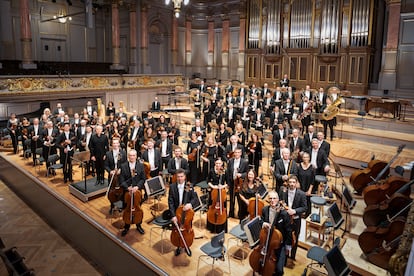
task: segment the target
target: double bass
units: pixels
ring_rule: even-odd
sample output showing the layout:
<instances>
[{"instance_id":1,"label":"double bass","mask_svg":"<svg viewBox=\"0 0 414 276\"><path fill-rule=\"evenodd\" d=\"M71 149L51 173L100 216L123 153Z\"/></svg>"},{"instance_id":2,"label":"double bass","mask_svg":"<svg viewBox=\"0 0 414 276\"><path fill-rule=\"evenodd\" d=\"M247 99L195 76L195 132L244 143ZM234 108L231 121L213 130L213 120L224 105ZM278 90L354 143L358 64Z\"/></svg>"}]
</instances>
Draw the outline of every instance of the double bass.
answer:
<instances>
[{"instance_id":1,"label":"double bass","mask_svg":"<svg viewBox=\"0 0 414 276\"><path fill-rule=\"evenodd\" d=\"M251 252L249 259L249 263L254 272L256 272L264 276L270 276L274 273L277 261L277 256L276 258L275 252L280 246L283 240L282 234L275 226L276 218L270 228L262 228L260 232L260 242L258 246Z\"/></svg>"},{"instance_id":2,"label":"double bass","mask_svg":"<svg viewBox=\"0 0 414 276\"><path fill-rule=\"evenodd\" d=\"M207 213L207 218L210 223L216 225L221 225L225 223L227 219L227 211L225 207L226 203L226 192L225 188L218 187L220 188L216 189L212 189L211 194L211 196L212 202ZM223 168L219 172L220 176L219 181L219 185L221 185L222 179L224 172Z\"/></svg>"},{"instance_id":3,"label":"double bass","mask_svg":"<svg viewBox=\"0 0 414 276\"><path fill-rule=\"evenodd\" d=\"M177 208L176 213L177 222L174 222L174 226L171 232L170 240L173 245L177 247L184 248L188 256L191 256L191 252L190 247L192 245L194 238L194 232L192 228L192 222L194 215L194 210L190 209L191 210L184 211L184 204L183 204ZM185 187L186 192L184 196L183 202L187 202L188 193L191 188L191 183L187 183L186 188Z\"/></svg>"}]
</instances>

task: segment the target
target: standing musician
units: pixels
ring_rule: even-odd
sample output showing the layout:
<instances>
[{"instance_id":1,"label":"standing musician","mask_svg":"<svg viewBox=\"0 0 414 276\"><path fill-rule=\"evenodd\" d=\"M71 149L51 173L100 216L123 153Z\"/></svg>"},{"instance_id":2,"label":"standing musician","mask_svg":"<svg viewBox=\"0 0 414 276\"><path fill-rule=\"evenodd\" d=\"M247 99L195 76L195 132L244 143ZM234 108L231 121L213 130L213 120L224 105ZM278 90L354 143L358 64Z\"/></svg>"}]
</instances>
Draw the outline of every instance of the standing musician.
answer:
<instances>
[{"instance_id":1,"label":"standing musician","mask_svg":"<svg viewBox=\"0 0 414 276\"><path fill-rule=\"evenodd\" d=\"M287 74L284 74L283 78L280 80L280 86L283 87L289 87L289 82L290 82Z\"/></svg>"},{"instance_id":2,"label":"standing musician","mask_svg":"<svg viewBox=\"0 0 414 276\"><path fill-rule=\"evenodd\" d=\"M104 165L106 170L108 174L108 182L109 184L112 178L113 180L114 174L118 175L120 174L120 170L121 165L127 161L127 156L126 151L120 148L120 143L119 139L116 139L116 138L112 140L112 148L111 150L106 152L105 160ZM109 213L112 214L113 208L114 208L114 204L115 203L111 202Z\"/></svg>"},{"instance_id":3,"label":"standing musician","mask_svg":"<svg viewBox=\"0 0 414 276\"><path fill-rule=\"evenodd\" d=\"M189 164L190 171L189 178L190 182L194 184L198 183L201 179L201 173L200 158L201 144L195 132L191 132L191 140L188 142L187 147L187 152Z\"/></svg>"},{"instance_id":4,"label":"standing musician","mask_svg":"<svg viewBox=\"0 0 414 276\"><path fill-rule=\"evenodd\" d=\"M119 181L124 190L124 194L128 192L133 193L144 188L144 183L146 179L144 171L144 167L142 163L137 161L137 151L133 149L128 152L128 162L124 162L121 166L120 181ZM136 223L137 230L140 234L144 234L145 232L141 225L142 221ZM125 223L124 229L121 233L121 236L125 236L130 228L130 224ZM126 204L128 204L125 202L123 203L125 209Z\"/></svg>"},{"instance_id":5,"label":"standing musician","mask_svg":"<svg viewBox=\"0 0 414 276\"><path fill-rule=\"evenodd\" d=\"M243 128L247 130L251 129L250 128L250 122L252 111L252 110L248 101L244 101L244 104L240 111L240 114Z\"/></svg>"},{"instance_id":6,"label":"standing musician","mask_svg":"<svg viewBox=\"0 0 414 276\"><path fill-rule=\"evenodd\" d=\"M64 183L67 183L68 179L71 183L73 181L72 176L72 159L77 143L77 138L74 132L70 130L70 123L65 123L63 127L63 132L57 137L56 142L59 149L60 155L60 163L63 164Z\"/></svg>"},{"instance_id":7,"label":"standing musician","mask_svg":"<svg viewBox=\"0 0 414 276\"><path fill-rule=\"evenodd\" d=\"M214 162L218 156L218 152L214 137L212 135L208 135L204 144L201 150L201 154L200 157L203 161L203 172L202 170L203 175L203 179L207 179L209 172L213 169L214 165Z\"/></svg>"},{"instance_id":8,"label":"standing musician","mask_svg":"<svg viewBox=\"0 0 414 276\"><path fill-rule=\"evenodd\" d=\"M319 147L319 142L316 138L312 140L312 147L309 152L310 153L311 163L315 171L315 175L323 175L325 176L330 170L329 161L326 153L323 149ZM318 184L320 183L316 183L314 184Z\"/></svg>"},{"instance_id":9,"label":"standing musician","mask_svg":"<svg viewBox=\"0 0 414 276\"><path fill-rule=\"evenodd\" d=\"M290 253L292 249L292 230L291 217L284 208L280 205L279 200L279 195L274 191L269 191L268 197L270 201L270 205L263 207L261 216L263 223L262 227L270 229L273 226L281 232L283 237L281 245L278 249L277 248L275 254L277 257L277 261L274 274L280 276L284 274L284 267L286 258Z\"/></svg>"},{"instance_id":10,"label":"standing musician","mask_svg":"<svg viewBox=\"0 0 414 276\"><path fill-rule=\"evenodd\" d=\"M287 91L284 93L283 98L285 102L288 98L290 99L292 104L296 103L295 102L295 95L292 89L292 87L287 87Z\"/></svg>"},{"instance_id":11,"label":"standing musician","mask_svg":"<svg viewBox=\"0 0 414 276\"><path fill-rule=\"evenodd\" d=\"M305 149L305 146L303 138L299 137L299 130L297 129L293 129L292 132L292 136L289 143L289 147L292 154L292 157L295 161L300 162L301 158L301 152L302 154Z\"/></svg>"},{"instance_id":12,"label":"standing musician","mask_svg":"<svg viewBox=\"0 0 414 276\"><path fill-rule=\"evenodd\" d=\"M290 127L293 127L291 126L291 122L293 115L293 105L290 98L288 98L284 104L283 104L281 108L283 112L283 115L284 119L287 119Z\"/></svg>"},{"instance_id":13,"label":"standing musician","mask_svg":"<svg viewBox=\"0 0 414 276\"><path fill-rule=\"evenodd\" d=\"M168 163L169 161L172 157L173 145L172 140L168 139L168 135L167 131L162 131L161 133L161 137L162 138L157 141L156 146L159 150L161 154L162 164L160 169L162 172L163 168L168 168Z\"/></svg>"},{"instance_id":14,"label":"standing musician","mask_svg":"<svg viewBox=\"0 0 414 276\"><path fill-rule=\"evenodd\" d=\"M250 104L252 111L252 112L256 112L257 109L261 109L262 108L261 103L258 96L257 95L253 95L252 99L251 100Z\"/></svg>"},{"instance_id":15,"label":"standing musician","mask_svg":"<svg viewBox=\"0 0 414 276\"><path fill-rule=\"evenodd\" d=\"M271 93L267 93L263 103L264 112L266 117L270 117L272 111L275 105L274 99L272 97Z\"/></svg>"},{"instance_id":16,"label":"standing musician","mask_svg":"<svg viewBox=\"0 0 414 276\"><path fill-rule=\"evenodd\" d=\"M11 113L10 117L7 122L7 129L11 137L13 149L13 153L16 154L18 149L18 137L19 135L18 131L19 121L16 117L16 115L15 113Z\"/></svg>"},{"instance_id":17,"label":"standing musician","mask_svg":"<svg viewBox=\"0 0 414 276\"><path fill-rule=\"evenodd\" d=\"M304 192L296 187L299 185L298 180L296 175L290 175L288 179L288 189L282 189L279 193L279 198L286 203L288 207L287 212L289 215L293 217L293 222L292 229L295 233L295 237L300 237L301 221L302 214L306 213L307 209L306 196ZM295 242L290 253L291 259L295 260L298 243L299 242Z\"/></svg>"},{"instance_id":18,"label":"standing musician","mask_svg":"<svg viewBox=\"0 0 414 276\"><path fill-rule=\"evenodd\" d=\"M233 104L231 102L228 106L227 111L226 109L225 119L227 126L233 129L234 129L235 124L237 115L237 111L233 108Z\"/></svg>"},{"instance_id":19,"label":"standing musician","mask_svg":"<svg viewBox=\"0 0 414 276\"><path fill-rule=\"evenodd\" d=\"M171 119L169 124L168 131L168 138L172 140L173 144L178 146L178 137L180 137L180 130L176 120L175 119Z\"/></svg>"},{"instance_id":20,"label":"standing musician","mask_svg":"<svg viewBox=\"0 0 414 276\"><path fill-rule=\"evenodd\" d=\"M283 98L283 94L280 87L277 87L275 91L273 96L274 104L279 107L281 107Z\"/></svg>"},{"instance_id":21,"label":"standing musician","mask_svg":"<svg viewBox=\"0 0 414 276\"><path fill-rule=\"evenodd\" d=\"M311 119L312 107L313 106L312 102L310 102L308 97L304 96L303 99L303 101L299 108L300 117L303 128L303 133L307 132L308 131L308 127L311 123Z\"/></svg>"},{"instance_id":22,"label":"standing musician","mask_svg":"<svg viewBox=\"0 0 414 276\"><path fill-rule=\"evenodd\" d=\"M174 149L174 157L169 160L168 167L168 173L173 176L176 175L177 170L181 169L184 170L186 175L189 175L190 172L188 160L183 157L182 148L178 147ZM177 177L173 177L174 180Z\"/></svg>"},{"instance_id":23,"label":"standing musician","mask_svg":"<svg viewBox=\"0 0 414 276\"><path fill-rule=\"evenodd\" d=\"M226 174L227 184L229 185L230 193L230 204L229 217L235 218L234 212L235 204L235 197L238 195L240 187L239 186L243 180L246 176L248 168L248 163L245 159L241 158L242 152L242 148L234 148L234 157L229 160L227 169Z\"/></svg>"},{"instance_id":24,"label":"standing musician","mask_svg":"<svg viewBox=\"0 0 414 276\"><path fill-rule=\"evenodd\" d=\"M229 140L230 140L230 144L227 145L225 149L225 155L224 157L226 161L227 161L233 157L234 155L234 153L237 148L241 149L243 156L244 150L244 146L240 143L238 141L238 136L236 135L232 135Z\"/></svg>"},{"instance_id":25,"label":"standing musician","mask_svg":"<svg viewBox=\"0 0 414 276\"><path fill-rule=\"evenodd\" d=\"M318 140L320 150L321 149L326 152L327 157L329 157L330 151L330 146L329 142L327 142L323 133L322 132L318 132L316 137Z\"/></svg>"},{"instance_id":26,"label":"standing musician","mask_svg":"<svg viewBox=\"0 0 414 276\"><path fill-rule=\"evenodd\" d=\"M276 186L277 184L276 191L277 191L283 187L284 186L286 186L290 175L297 175L298 171L297 164L295 161L290 158L290 149L286 148L282 150L282 158L276 161L275 162L274 177L275 175L276 181Z\"/></svg>"},{"instance_id":27,"label":"standing musician","mask_svg":"<svg viewBox=\"0 0 414 276\"><path fill-rule=\"evenodd\" d=\"M219 126L219 128L217 132L215 137L217 145L218 145L218 156L222 158L222 160L225 160L224 156L225 154L225 150L228 143L228 139L230 136L229 132L227 131L226 126L224 123L220 123Z\"/></svg>"},{"instance_id":28,"label":"standing musician","mask_svg":"<svg viewBox=\"0 0 414 276\"><path fill-rule=\"evenodd\" d=\"M251 140L247 145L246 150L248 157L249 162L249 166L254 168L256 175L258 175L259 167L261 165L262 161L262 144L259 139L259 133L254 131L251 135Z\"/></svg>"},{"instance_id":29,"label":"standing musician","mask_svg":"<svg viewBox=\"0 0 414 276\"><path fill-rule=\"evenodd\" d=\"M327 95L324 90L325 89L321 87L317 93L316 94L316 105L315 109L317 113L322 113L323 109L322 106L325 105L326 105Z\"/></svg>"},{"instance_id":30,"label":"standing musician","mask_svg":"<svg viewBox=\"0 0 414 276\"><path fill-rule=\"evenodd\" d=\"M203 112L204 118L203 122L204 126L207 126L207 132L209 133L211 132L211 128L209 124L212 120L212 116L214 111L213 107L214 108L211 104L211 101L208 99L206 99L203 108Z\"/></svg>"},{"instance_id":31,"label":"standing musician","mask_svg":"<svg viewBox=\"0 0 414 276\"><path fill-rule=\"evenodd\" d=\"M317 136L317 135L314 131L314 126L312 125L311 124L308 128L308 132L303 136L305 147L305 149L309 149L311 146L313 138L316 138Z\"/></svg>"},{"instance_id":32,"label":"standing musician","mask_svg":"<svg viewBox=\"0 0 414 276\"><path fill-rule=\"evenodd\" d=\"M85 128L85 133L79 137L79 135L77 140L78 144L77 148L78 148L80 152L86 151L90 151L89 147L89 143L93 134L91 125L87 125ZM92 177L96 176L95 175L94 161L88 160L85 165L86 165L86 175L88 175L92 174ZM80 129L79 127L78 130Z\"/></svg>"},{"instance_id":33,"label":"standing musician","mask_svg":"<svg viewBox=\"0 0 414 276\"><path fill-rule=\"evenodd\" d=\"M334 130L335 118L336 118L335 116L328 120L321 120L323 124L323 127L324 137L327 137L327 130L329 126L330 132L330 139L332 142L334 135ZM329 108L332 104L332 101L330 97L329 96L326 100L326 104L321 107L321 111L323 112Z\"/></svg>"},{"instance_id":34,"label":"standing musician","mask_svg":"<svg viewBox=\"0 0 414 276\"><path fill-rule=\"evenodd\" d=\"M275 148L279 146L279 141L282 139L287 139L288 135L288 133L284 125L283 121L281 121L277 124L277 128L274 128L273 132L273 136L272 143L273 147Z\"/></svg>"},{"instance_id":35,"label":"standing musician","mask_svg":"<svg viewBox=\"0 0 414 276\"><path fill-rule=\"evenodd\" d=\"M238 112L242 117L242 111L241 113L242 108L246 105L243 103L248 102L248 101L245 96L245 93L244 92L240 92L239 95L236 100L237 110L238 108Z\"/></svg>"},{"instance_id":36,"label":"standing musician","mask_svg":"<svg viewBox=\"0 0 414 276\"><path fill-rule=\"evenodd\" d=\"M223 161L220 158L215 161L214 167L209 173L207 178L207 182L211 190L210 192L209 201L209 205L213 204L212 203L212 190L215 190L222 189L221 191L222 193L226 193L227 184L225 182L225 170ZM217 224L211 223L207 218L207 229L212 233L219 233L224 230L226 233L227 231L227 218L225 223L223 224ZM227 203L226 199L224 203L224 208L226 208Z\"/></svg>"},{"instance_id":37,"label":"standing musician","mask_svg":"<svg viewBox=\"0 0 414 276\"><path fill-rule=\"evenodd\" d=\"M311 163L310 162L310 155L307 151L302 154L302 161L298 166L298 179L300 184L301 190L305 192L306 193L307 201L307 211L305 215L306 218L311 212L311 204L310 199L312 194L314 194L316 189L314 189L315 185L315 171Z\"/></svg>"},{"instance_id":38,"label":"standing musician","mask_svg":"<svg viewBox=\"0 0 414 276\"><path fill-rule=\"evenodd\" d=\"M39 124L39 119L34 117L33 121L33 125L31 125L28 129L28 137L31 141L30 147L31 149L32 154L33 166L37 165L36 164L36 149L42 147L43 142L41 139L41 135L43 131L40 125Z\"/></svg>"},{"instance_id":39,"label":"standing musician","mask_svg":"<svg viewBox=\"0 0 414 276\"><path fill-rule=\"evenodd\" d=\"M278 106L274 106L272 113L270 115L269 129L273 131L272 132L277 129L277 125L282 122L283 122L283 115Z\"/></svg>"},{"instance_id":40,"label":"standing musician","mask_svg":"<svg viewBox=\"0 0 414 276\"><path fill-rule=\"evenodd\" d=\"M45 161L47 171L50 165L47 161L49 156L57 153L56 146L55 144L57 136L59 135L59 131L55 128L54 127L52 120L48 120L46 124L46 128L43 131L41 135L42 135L43 147L42 154Z\"/></svg>"},{"instance_id":41,"label":"standing musician","mask_svg":"<svg viewBox=\"0 0 414 276\"><path fill-rule=\"evenodd\" d=\"M246 135L248 135L247 131L244 129L242 124L241 123L237 123L235 126L234 131L234 135L237 136L237 142L243 146L243 151L246 144ZM243 153L244 155L244 150Z\"/></svg>"},{"instance_id":42,"label":"standing musician","mask_svg":"<svg viewBox=\"0 0 414 276\"><path fill-rule=\"evenodd\" d=\"M223 104L221 100L218 100L217 102L217 106L215 107L214 114L216 118L216 123L220 124L221 123L223 122L224 112Z\"/></svg>"},{"instance_id":43,"label":"standing musician","mask_svg":"<svg viewBox=\"0 0 414 276\"><path fill-rule=\"evenodd\" d=\"M136 118L133 122L133 125L130 132L131 132L129 139L129 147L138 151L139 151L141 146L144 134L144 130L142 126L141 127L141 122L137 119Z\"/></svg>"},{"instance_id":44,"label":"standing musician","mask_svg":"<svg viewBox=\"0 0 414 276\"><path fill-rule=\"evenodd\" d=\"M257 197L256 196L257 192L259 183L257 183L255 171L251 169L247 172L247 175L243 182L243 184L237 198L239 208L238 211L238 217L240 222L240 224L243 219L249 215L248 207L249 205L249 199Z\"/></svg>"},{"instance_id":45,"label":"standing musician","mask_svg":"<svg viewBox=\"0 0 414 276\"><path fill-rule=\"evenodd\" d=\"M155 143L153 139L149 139L147 142L147 149L143 152L142 157L142 159L150 164L150 176L153 177L160 175L160 174L162 170L162 163L161 154L159 150L153 147Z\"/></svg>"},{"instance_id":46,"label":"standing musician","mask_svg":"<svg viewBox=\"0 0 414 276\"><path fill-rule=\"evenodd\" d=\"M204 140L206 136L205 130L205 126L201 126L201 122L200 119L196 119L195 122L195 126L193 126L190 132L190 134L194 132L197 136L197 140L201 142L201 144Z\"/></svg>"},{"instance_id":47,"label":"standing musician","mask_svg":"<svg viewBox=\"0 0 414 276\"><path fill-rule=\"evenodd\" d=\"M255 115L252 116L252 124L254 124L254 129L257 131L261 131L259 132L263 133L263 130L265 122L265 115L263 114L262 113L261 109L256 109Z\"/></svg>"},{"instance_id":48,"label":"standing musician","mask_svg":"<svg viewBox=\"0 0 414 276\"><path fill-rule=\"evenodd\" d=\"M176 215L176 210L181 206L183 206L183 211L192 210L194 206L198 203L198 197L193 188L187 190L185 189L186 181L186 175L184 169L179 169L176 174L177 176L177 183L171 183L169 191L168 200L168 204L170 212L172 217L171 221L176 224L178 223ZM178 256L181 252L181 248L177 247L175 251L175 256Z\"/></svg>"},{"instance_id":49,"label":"standing musician","mask_svg":"<svg viewBox=\"0 0 414 276\"><path fill-rule=\"evenodd\" d=\"M25 117L23 117L22 120L20 127L21 138L22 142L23 150L23 157L28 147L27 142L26 142L29 136L30 121Z\"/></svg>"},{"instance_id":50,"label":"standing musician","mask_svg":"<svg viewBox=\"0 0 414 276\"><path fill-rule=\"evenodd\" d=\"M97 177L95 185L104 185L104 160L106 152L109 150L109 142L107 136L103 133L103 129L102 125L97 125L95 128L95 134L93 134L89 142L89 146L91 157L91 159L95 164L96 173Z\"/></svg>"}]
</instances>

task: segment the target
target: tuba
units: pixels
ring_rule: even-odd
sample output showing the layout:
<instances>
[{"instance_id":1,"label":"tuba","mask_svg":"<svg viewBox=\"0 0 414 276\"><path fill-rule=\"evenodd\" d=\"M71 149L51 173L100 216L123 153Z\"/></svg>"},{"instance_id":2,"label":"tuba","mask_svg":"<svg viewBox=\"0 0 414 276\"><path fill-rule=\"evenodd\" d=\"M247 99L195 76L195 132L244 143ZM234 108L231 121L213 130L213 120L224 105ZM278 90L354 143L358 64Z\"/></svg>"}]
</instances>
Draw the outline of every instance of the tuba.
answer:
<instances>
[{"instance_id":1,"label":"tuba","mask_svg":"<svg viewBox=\"0 0 414 276\"><path fill-rule=\"evenodd\" d=\"M338 97L334 103L333 103L329 106L326 108L324 110L322 114L322 120L330 120L334 118L339 112L339 105L344 102L343 98L339 96Z\"/></svg>"}]
</instances>

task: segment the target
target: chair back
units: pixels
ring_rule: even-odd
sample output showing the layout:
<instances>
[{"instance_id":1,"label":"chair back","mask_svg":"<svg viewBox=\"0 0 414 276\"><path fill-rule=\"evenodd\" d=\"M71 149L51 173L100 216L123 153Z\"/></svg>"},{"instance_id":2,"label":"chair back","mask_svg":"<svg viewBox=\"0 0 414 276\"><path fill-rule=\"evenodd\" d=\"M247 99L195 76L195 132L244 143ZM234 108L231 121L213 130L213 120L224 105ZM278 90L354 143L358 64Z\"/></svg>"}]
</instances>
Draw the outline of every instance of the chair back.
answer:
<instances>
[{"instance_id":1,"label":"chair back","mask_svg":"<svg viewBox=\"0 0 414 276\"><path fill-rule=\"evenodd\" d=\"M358 113L357 114L362 117L366 116L366 111L358 111Z\"/></svg>"},{"instance_id":2,"label":"chair back","mask_svg":"<svg viewBox=\"0 0 414 276\"><path fill-rule=\"evenodd\" d=\"M225 238L225 232L223 231L218 234L212 237L211 239L211 243L212 247L216 248L220 248L223 247Z\"/></svg>"},{"instance_id":3,"label":"chair back","mask_svg":"<svg viewBox=\"0 0 414 276\"><path fill-rule=\"evenodd\" d=\"M53 154L49 156L47 162L50 163L56 163L60 158L58 154Z\"/></svg>"}]
</instances>

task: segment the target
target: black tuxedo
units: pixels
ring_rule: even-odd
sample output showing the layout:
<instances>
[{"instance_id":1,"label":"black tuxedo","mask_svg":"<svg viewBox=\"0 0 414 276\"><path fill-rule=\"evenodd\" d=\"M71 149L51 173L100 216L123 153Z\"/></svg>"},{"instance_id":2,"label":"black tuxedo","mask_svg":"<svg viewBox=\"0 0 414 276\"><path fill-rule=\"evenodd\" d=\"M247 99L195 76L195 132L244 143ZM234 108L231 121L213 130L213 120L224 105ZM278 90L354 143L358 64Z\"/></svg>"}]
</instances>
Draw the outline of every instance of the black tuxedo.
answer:
<instances>
[{"instance_id":1,"label":"black tuxedo","mask_svg":"<svg viewBox=\"0 0 414 276\"><path fill-rule=\"evenodd\" d=\"M135 164L135 175L131 175L131 170L128 161L121 164L120 169L121 167L121 172L119 176L119 182L125 191L127 190L129 186L133 186L131 187L137 186L139 190L144 188L144 184L146 179L144 171L144 167L142 163L137 160Z\"/></svg>"},{"instance_id":2,"label":"black tuxedo","mask_svg":"<svg viewBox=\"0 0 414 276\"><path fill-rule=\"evenodd\" d=\"M129 140L134 142L135 149L134 147L134 149L138 152L140 152L140 147L142 143L142 140L144 136L144 131L143 127L139 127L133 141L133 135L136 128L137 127L132 127L130 131L130 133Z\"/></svg>"},{"instance_id":3,"label":"black tuxedo","mask_svg":"<svg viewBox=\"0 0 414 276\"><path fill-rule=\"evenodd\" d=\"M296 213L293 218L294 218L293 230L295 231L296 237L300 236L301 223L301 219L302 215L306 213L307 209L307 205L306 196L305 192L299 189L295 189L295 195L292 203L291 208L292 209L296 211ZM279 192L279 196L280 200L283 200L289 207L288 196L288 189L287 189L283 187ZM297 241L292 249L291 254L291 258L295 259L298 243Z\"/></svg>"},{"instance_id":4,"label":"black tuxedo","mask_svg":"<svg viewBox=\"0 0 414 276\"><path fill-rule=\"evenodd\" d=\"M230 116L229 109L226 110L225 117L225 121L227 122L227 126L233 129L234 129L235 125L235 124L237 117L238 114L236 109L234 108L232 109L233 111L231 119L229 116Z\"/></svg>"},{"instance_id":5,"label":"black tuxedo","mask_svg":"<svg viewBox=\"0 0 414 276\"><path fill-rule=\"evenodd\" d=\"M152 105L151 109L154 111L159 111L161 108L160 102L158 101L154 101L153 103L152 101Z\"/></svg>"},{"instance_id":6,"label":"black tuxedo","mask_svg":"<svg viewBox=\"0 0 414 276\"><path fill-rule=\"evenodd\" d=\"M231 158L227 158L228 154L232 153L233 151L233 149L232 144L228 144L227 146L226 144L224 156L225 161L227 161ZM244 150L245 152L244 146L240 143L238 143L236 148L241 149L242 151L242 157L244 154Z\"/></svg>"},{"instance_id":7,"label":"black tuxedo","mask_svg":"<svg viewBox=\"0 0 414 276\"><path fill-rule=\"evenodd\" d=\"M179 197L179 192L178 188L177 183L172 183L170 186L168 198L168 204L170 212L172 217L176 217L176 209L180 206ZM197 195L193 188L192 188L188 191L187 192L184 186L184 190L182 198L183 202L181 203L184 205L188 203L192 203L192 206L197 206L199 200Z\"/></svg>"},{"instance_id":8,"label":"black tuxedo","mask_svg":"<svg viewBox=\"0 0 414 276\"><path fill-rule=\"evenodd\" d=\"M159 173L162 169L162 163L161 154L159 150L155 148L154 149L154 163L155 169L153 170L151 170L151 177L154 177L159 175ZM148 151L147 149L146 151L144 151L142 155L142 159L146 162L149 162Z\"/></svg>"},{"instance_id":9,"label":"black tuxedo","mask_svg":"<svg viewBox=\"0 0 414 276\"><path fill-rule=\"evenodd\" d=\"M175 160L175 156L174 158L171 158L168 163L168 173L172 175L173 175L176 173L177 169ZM180 168L184 170L186 175L189 175L190 172L189 165L188 161L184 158L180 158L181 166Z\"/></svg>"},{"instance_id":10,"label":"black tuxedo","mask_svg":"<svg viewBox=\"0 0 414 276\"><path fill-rule=\"evenodd\" d=\"M171 159L173 154L172 155L173 149L173 144L171 139L166 138L167 147L166 148L166 156L162 157L162 141L161 139L157 141L156 145L157 149L158 147L161 155L162 161L162 162L166 169L168 167L168 163L170 159Z\"/></svg>"},{"instance_id":11,"label":"black tuxedo","mask_svg":"<svg viewBox=\"0 0 414 276\"><path fill-rule=\"evenodd\" d=\"M295 149L299 149L299 152L303 151L306 147L305 148L305 143L303 139L304 138L299 137L297 138L296 147L294 144L294 139L293 136L290 140L289 145L290 150L292 153Z\"/></svg>"},{"instance_id":12,"label":"black tuxedo","mask_svg":"<svg viewBox=\"0 0 414 276\"><path fill-rule=\"evenodd\" d=\"M289 82L290 82L288 78L284 78L280 80L280 86L283 87L289 87Z\"/></svg>"},{"instance_id":13,"label":"black tuxedo","mask_svg":"<svg viewBox=\"0 0 414 276\"><path fill-rule=\"evenodd\" d=\"M307 149L311 147L312 139L317 138L317 134L314 132L313 132L311 137L310 139L310 134L308 133L304 134L304 140L305 148Z\"/></svg>"},{"instance_id":14,"label":"black tuxedo","mask_svg":"<svg viewBox=\"0 0 414 276\"><path fill-rule=\"evenodd\" d=\"M89 146L91 157L95 157L96 161L95 162L95 167L97 175L97 182L99 182L103 183L104 179L104 159L103 159L106 153L109 149L109 144L108 137L104 134L102 132L100 136L96 135L98 134L93 134L90 139L89 143L88 147Z\"/></svg>"},{"instance_id":15,"label":"black tuxedo","mask_svg":"<svg viewBox=\"0 0 414 276\"><path fill-rule=\"evenodd\" d=\"M286 139L287 141L288 134L286 130L287 129L283 129L283 138L280 134L279 129L278 127L275 127L275 130L273 132L273 137L272 144L274 148L279 147L279 143L280 139Z\"/></svg>"},{"instance_id":16,"label":"black tuxedo","mask_svg":"<svg viewBox=\"0 0 414 276\"><path fill-rule=\"evenodd\" d=\"M42 139L41 134L43 130L39 124L38 126L38 130L36 134L34 125L30 125L28 128L28 139L30 139L30 146L32 154L33 161L33 165L35 165L36 155L36 150L37 148L41 148L43 143ZM37 140L33 139L34 136L38 136Z\"/></svg>"},{"instance_id":17,"label":"black tuxedo","mask_svg":"<svg viewBox=\"0 0 414 276\"><path fill-rule=\"evenodd\" d=\"M330 151L330 145L327 141L326 143L326 139L325 141L324 139L320 145L320 149L324 151L326 153L327 157L329 157Z\"/></svg>"},{"instance_id":18,"label":"black tuxedo","mask_svg":"<svg viewBox=\"0 0 414 276\"><path fill-rule=\"evenodd\" d=\"M111 150L106 153L106 155L104 165L105 169L108 173L108 174L110 178L109 172L115 169L115 162L113 152L113 150ZM117 168L120 168L123 163L127 162L127 155L125 150L121 149L119 149L117 165Z\"/></svg>"},{"instance_id":19,"label":"black tuxedo","mask_svg":"<svg viewBox=\"0 0 414 276\"><path fill-rule=\"evenodd\" d=\"M234 181L233 177L234 173L234 158L231 158L229 162L227 163L228 165L226 172L227 185L228 184L229 185L230 197L230 206L229 215L230 217L234 217L235 198L236 194L234 192ZM241 178L242 176L243 180L246 177L249 165L248 164L247 160L240 158L240 162L238 172L242 174ZM238 202L239 210L241 205L240 203L241 199L237 196L239 204Z\"/></svg>"},{"instance_id":20,"label":"black tuxedo","mask_svg":"<svg viewBox=\"0 0 414 276\"><path fill-rule=\"evenodd\" d=\"M55 128L54 127L49 138L48 130L46 127L41 133L42 140L43 144L42 156L46 162L46 167L48 168L50 164L47 162L49 155L55 154L57 153L56 146L56 140L59 135L59 131ZM47 141L49 141L52 145L50 146L46 145Z\"/></svg>"},{"instance_id":21,"label":"black tuxedo","mask_svg":"<svg viewBox=\"0 0 414 276\"><path fill-rule=\"evenodd\" d=\"M326 175L325 171L324 173L324 168L328 165L330 164L327 156L326 152L320 148L319 149L317 153L316 161L317 167L315 171L315 175ZM312 158L313 152L311 147L309 150L310 157L312 161ZM315 183L318 184L320 183Z\"/></svg>"},{"instance_id":22,"label":"black tuxedo","mask_svg":"<svg viewBox=\"0 0 414 276\"><path fill-rule=\"evenodd\" d=\"M270 119L269 128L270 129L274 131L277 127L277 123L278 124L283 122L283 115L280 111L277 113L273 111L270 115Z\"/></svg>"},{"instance_id":23,"label":"black tuxedo","mask_svg":"<svg viewBox=\"0 0 414 276\"><path fill-rule=\"evenodd\" d=\"M288 172L285 168L283 159L279 159L275 161L274 175L276 179L276 184L277 186L276 191L279 188L283 186L284 180L281 178L285 175L298 175L298 170L297 163L293 160L289 160L288 168Z\"/></svg>"},{"instance_id":24,"label":"black tuxedo","mask_svg":"<svg viewBox=\"0 0 414 276\"><path fill-rule=\"evenodd\" d=\"M260 118L259 120L258 115L256 112L252 117L252 126L254 126L255 130L257 130L263 132L263 130L265 122L265 114L263 113L260 114Z\"/></svg>"},{"instance_id":25,"label":"black tuxedo","mask_svg":"<svg viewBox=\"0 0 414 276\"><path fill-rule=\"evenodd\" d=\"M66 180L72 181L72 159L77 143L77 138L74 132L73 131L69 131L68 136L67 138L65 132L63 132L57 137L56 142L57 145L59 149L60 155L60 163L64 165L63 166L64 182L68 181ZM69 138L70 142L69 148L67 153L64 152L65 148L67 148L67 147L64 143L64 141Z\"/></svg>"}]
</instances>

